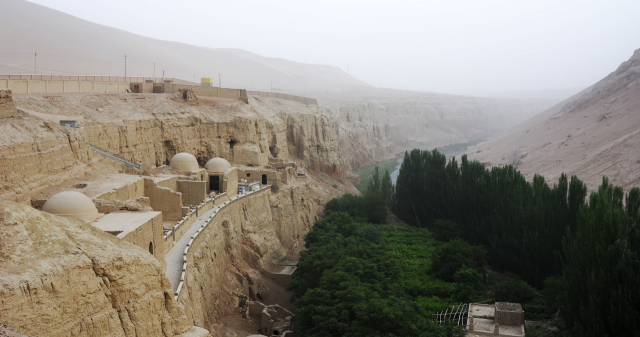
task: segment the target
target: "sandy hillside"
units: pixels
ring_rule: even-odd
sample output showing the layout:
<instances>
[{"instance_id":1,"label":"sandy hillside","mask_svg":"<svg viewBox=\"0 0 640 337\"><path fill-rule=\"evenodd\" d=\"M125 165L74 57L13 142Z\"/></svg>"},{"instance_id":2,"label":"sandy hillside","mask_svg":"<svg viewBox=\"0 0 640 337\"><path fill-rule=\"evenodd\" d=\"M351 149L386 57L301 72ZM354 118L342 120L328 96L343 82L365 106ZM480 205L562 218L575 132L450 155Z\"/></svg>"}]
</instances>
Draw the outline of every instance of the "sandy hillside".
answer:
<instances>
[{"instance_id":1,"label":"sandy hillside","mask_svg":"<svg viewBox=\"0 0 640 337\"><path fill-rule=\"evenodd\" d=\"M273 81L274 87L285 89L297 88L322 91L334 87L370 86L337 67L326 65L305 64L283 59L261 56L241 49L208 48L150 38L84 20L46 7L22 0L2 0L2 19L0 23L0 74L32 74L34 70L34 51L38 52L37 65L39 74L99 75L124 76L124 55L128 54L127 76L154 76L154 62L156 66L155 77L162 77L163 69L166 76L192 81L196 75L196 82L200 83L200 77L215 77L218 84L218 74L222 72L222 86L230 88L244 88L256 90L269 90Z\"/></svg>"},{"instance_id":2,"label":"sandy hillside","mask_svg":"<svg viewBox=\"0 0 640 337\"><path fill-rule=\"evenodd\" d=\"M582 92L518 125L511 130L469 149L470 157L493 166L509 164L515 164L530 180L536 172L541 174L551 182L556 181L562 172L577 176L588 184L590 190L595 189L601 182L603 174L608 176L613 183L623 186L625 190L640 185L640 112L640 49L637 49L629 60L622 63L617 70Z\"/></svg>"}]
</instances>

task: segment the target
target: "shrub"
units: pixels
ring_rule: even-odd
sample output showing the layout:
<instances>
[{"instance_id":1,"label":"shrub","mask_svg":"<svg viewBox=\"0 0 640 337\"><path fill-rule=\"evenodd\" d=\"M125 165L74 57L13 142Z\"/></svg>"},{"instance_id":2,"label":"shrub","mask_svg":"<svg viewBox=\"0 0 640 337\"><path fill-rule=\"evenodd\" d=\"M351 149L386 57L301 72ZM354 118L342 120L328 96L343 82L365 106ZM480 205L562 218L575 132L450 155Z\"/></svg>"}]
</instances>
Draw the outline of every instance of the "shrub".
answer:
<instances>
[{"instance_id":1,"label":"shrub","mask_svg":"<svg viewBox=\"0 0 640 337\"><path fill-rule=\"evenodd\" d=\"M534 298L536 293L534 289L529 285L525 282L519 279L511 278L504 282L497 284L494 289L495 301L500 302L507 302L524 303L529 301Z\"/></svg>"},{"instance_id":2,"label":"shrub","mask_svg":"<svg viewBox=\"0 0 640 337\"><path fill-rule=\"evenodd\" d=\"M471 245L465 241L460 239L456 239L441 245L437 248L432 266L432 270L435 276L443 280L450 282L454 281L454 274L463 267L467 267L475 270L479 273L482 273L486 260L486 251L483 247Z\"/></svg>"},{"instance_id":3,"label":"shrub","mask_svg":"<svg viewBox=\"0 0 640 337\"><path fill-rule=\"evenodd\" d=\"M460 230L458 224L450 220L440 219L434 221L434 225L431 231L435 239L439 241L447 242L456 238L460 237Z\"/></svg>"}]
</instances>

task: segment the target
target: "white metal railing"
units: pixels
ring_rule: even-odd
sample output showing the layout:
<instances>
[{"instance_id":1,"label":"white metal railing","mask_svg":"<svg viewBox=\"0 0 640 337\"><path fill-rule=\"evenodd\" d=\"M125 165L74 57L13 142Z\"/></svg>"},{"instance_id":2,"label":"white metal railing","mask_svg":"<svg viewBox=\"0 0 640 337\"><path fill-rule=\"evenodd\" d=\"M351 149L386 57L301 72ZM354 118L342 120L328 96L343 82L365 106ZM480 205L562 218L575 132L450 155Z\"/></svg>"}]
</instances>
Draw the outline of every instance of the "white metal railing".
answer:
<instances>
[{"instance_id":1,"label":"white metal railing","mask_svg":"<svg viewBox=\"0 0 640 337\"><path fill-rule=\"evenodd\" d=\"M249 192L243 194L239 194L225 202L219 205L217 209L214 206L214 212L207 220L190 239L185 248L183 254L183 265L181 274L180 281L176 290L174 294L176 302L184 285L185 275L187 269L188 257L188 252L193 243L207 226L212 223L218 213L224 208L238 200L239 200L245 197L252 196L256 193L258 193L266 191L270 191L271 184L268 184L257 190Z\"/></svg>"}]
</instances>

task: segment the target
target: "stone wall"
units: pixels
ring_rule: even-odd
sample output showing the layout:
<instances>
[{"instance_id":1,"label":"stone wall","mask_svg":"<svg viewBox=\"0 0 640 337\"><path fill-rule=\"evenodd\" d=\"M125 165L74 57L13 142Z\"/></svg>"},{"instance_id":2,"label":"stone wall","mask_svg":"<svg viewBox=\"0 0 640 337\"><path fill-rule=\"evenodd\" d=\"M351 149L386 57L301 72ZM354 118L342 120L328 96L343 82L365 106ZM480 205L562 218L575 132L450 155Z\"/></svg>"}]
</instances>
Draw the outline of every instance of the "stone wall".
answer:
<instances>
[{"instance_id":1,"label":"stone wall","mask_svg":"<svg viewBox=\"0 0 640 337\"><path fill-rule=\"evenodd\" d=\"M163 238L163 218L161 212L151 212L156 214L151 219L121 238L125 241L131 243L145 250L149 251L149 243L153 243L153 256L160 261L163 261L165 252Z\"/></svg>"},{"instance_id":2,"label":"stone wall","mask_svg":"<svg viewBox=\"0 0 640 337\"><path fill-rule=\"evenodd\" d=\"M207 191L207 181L201 181L178 180L177 183L177 191L182 193L182 201L183 205L188 206L193 206L197 205L201 203L206 199Z\"/></svg>"},{"instance_id":3,"label":"stone wall","mask_svg":"<svg viewBox=\"0 0 640 337\"><path fill-rule=\"evenodd\" d=\"M139 180L135 182L121 187L114 190L115 191L105 193L96 197L97 199L114 200L119 200L123 201L128 200L137 200L135 199L146 197L145 192L145 184L144 179L140 178Z\"/></svg>"},{"instance_id":4,"label":"stone wall","mask_svg":"<svg viewBox=\"0 0 640 337\"><path fill-rule=\"evenodd\" d=\"M163 218L167 220L179 220L182 216L182 194L178 192L175 192L168 188L158 186L150 179L144 179L145 195L149 198L151 207L155 210L163 212Z\"/></svg>"},{"instance_id":5,"label":"stone wall","mask_svg":"<svg viewBox=\"0 0 640 337\"><path fill-rule=\"evenodd\" d=\"M200 96L217 97L234 99L243 101L248 104L247 89L234 89L226 88L210 87L194 85L189 85L173 84L171 89L171 93L177 92L181 90L190 89L194 91L196 95Z\"/></svg>"}]
</instances>

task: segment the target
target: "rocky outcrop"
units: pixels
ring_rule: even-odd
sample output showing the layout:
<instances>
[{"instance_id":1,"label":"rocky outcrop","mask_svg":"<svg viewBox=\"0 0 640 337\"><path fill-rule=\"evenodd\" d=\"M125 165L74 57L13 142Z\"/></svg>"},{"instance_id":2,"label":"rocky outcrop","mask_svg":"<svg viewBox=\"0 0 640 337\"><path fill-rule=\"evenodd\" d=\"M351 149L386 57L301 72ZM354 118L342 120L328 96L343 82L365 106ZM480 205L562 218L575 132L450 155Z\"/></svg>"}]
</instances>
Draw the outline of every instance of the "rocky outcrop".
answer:
<instances>
[{"instance_id":1,"label":"rocky outcrop","mask_svg":"<svg viewBox=\"0 0 640 337\"><path fill-rule=\"evenodd\" d=\"M0 203L0 295L0 315L4 323L27 335L68 336L208 336L207 332L192 327L178 308L173 298L169 282L159 261L145 251L80 221L63 218L38 211L28 206L5 201Z\"/></svg>"},{"instance_id":2,"label":"rocky outcrop","mask_svg":"<svg viewBox=\"0 0 640 337\"><path fill-rule=\"evenodd\" d=\"M0 120L0 199L16 201L26 203L30 203L30 193L81 175L85 172L87 165L92 157L91 151L81 132L76 129L62 127L50 121L45 121L32 117L23 115L18 118L4 119Z\"/></svg>"},{"instance_id":3,"label":"rocky outcrop","mask_svg":"<svg viewBox=\"0 0 640 337\"><path fill-rule=\"evenodd\" d=\"M4 118L13 117L17 112L12 98L12 94L11 90L0 90L0 119Z\"/></svg>"}]
</instances>

